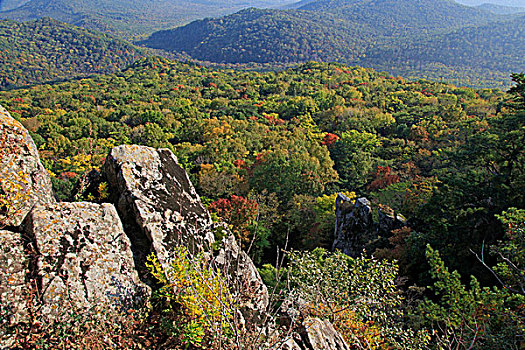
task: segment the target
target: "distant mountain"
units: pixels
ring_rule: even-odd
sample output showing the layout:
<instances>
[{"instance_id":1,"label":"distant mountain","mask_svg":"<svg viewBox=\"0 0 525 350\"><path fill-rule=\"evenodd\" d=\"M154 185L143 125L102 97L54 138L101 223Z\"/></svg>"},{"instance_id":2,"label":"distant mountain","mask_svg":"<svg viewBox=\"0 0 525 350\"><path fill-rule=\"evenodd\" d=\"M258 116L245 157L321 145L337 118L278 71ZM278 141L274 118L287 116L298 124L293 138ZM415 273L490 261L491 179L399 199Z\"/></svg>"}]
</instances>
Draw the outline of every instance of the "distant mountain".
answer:
<instances>
[{"instance_id":1,"label":"distant mountain","mask_svg":"<svg viewBox=\"0 0 525 350\"><path fill-rule=\"evenodd\" d=\"M503 6L518 7L522 7L524 4L523 0L469 0L455 0L459 3L469 6L478 6L483 4L486 3Z\"/></svg>"},{"instance_id":2,"label":"distant mountain","mask_svg":"<svg viewBox=\"0 0 525 350\"><path fill-rule=\"evenodd\" d=\"M523 70L525 38L521 17L509 17L510 23L503 22L505 16L495 15L483 10L466 7L447 0L306 0L294 5L302 10L268 10L248 9L222 18L199 20L182 27L155 33L141 43L145 46L184 53L198 60L225 63L287 63L311 60L334 61L383 69L396 74L400 72L409 76L419 75L436 79L444 79L463 85L502 87L509 82L509 72Z\"/></svg>"},{"instance_id":3,"label":"distant mountain","mask_svg":"<svg viewBox=\"0 0 525 350\"><path fill-rule=\"evenodd\" d=\"M479 66L495 70L508 70L514 66L516 70L525 68L525 15L507 22L495 23L478 27L469 27L444 35L436 35L429 40L409 43L393 49L382 50L377 54L377 58L383 60L387 56L403 61L409 60L421 62L438 62L449 65ZM372 59L369 52L368 58Z\"/></svg>"},{"instance_id":4,"label":"distant mountain","mask_svg":"<svg viewBox=\"0 0 525 350\"><path fill-rule=\"evenodd\" d=\"M14 9L23 5L29 1L31 0L0 0L0 11L4 11Z\"/></svg>"},{"instance_id":5,"label":"distant mountain","mask_svg":"<svg viewBox=\"0 0 525 350\"><path fill-rule=\"evenodd\" d=\"M252 8L218 19L206 19L193 22L183 27L157 32L141 43L149 47L186 53L195 59L227 63L244 63L251 62L264 63L271 62L282 63L299 62L307 60L333 61L355 59L363 55L373 36L369 28L354 25L328 14L322 15L318 13L305 11L260 10Z\"/></svg>"},{"instance_id":6,"label":"distant mountain","mask_svg":"<svg viewBox=\"0 0 525 350\"><path fill-rule=\"evenodd\" d=\"M391 36L408 35L413 35L416 31L420 33L430 33L438 31L447 31L467 26L488 23L495 20L496 16L481 10L461 5L451 0L321 0L313 1L305 0L290 6L296 9L332 14L354 23L365 24L376 29L380 33Z\"/></svg>"},{"instance_id":7,"label":"distant mountain","mask_svg":"<svg viewBox=\"0 0 525 350\"><path fill-rule=\"evenodd\" d=\"M428 77L435 78L449 70L451 76L455 77L462 72L470 75L473 79L477 74L479 79L484 76L507 77L513 72L522 72L525 68L525 15L506 22L493 23L478 27L468 27L443 35L437 35L425 40L399 42L395 45L377 47L367 52L366 62L372 67L385 69L396 74L415 75L434 73Z\"/></svg>"},{"instance_id":8,"label":"distant mountain","mask_svg":"<svg viewBox=\"0 0 525 350\"><path fill-rule=\"evenodd\" d=\"M0 18L22 21L33 20L45 17L49 17L72 24L112 34L127 39L136 39L160 29L171 28L188 22L192 20L209 16L217 16L235 12L243 8L252 6L269 7L285 4L287 0L235 0L227 2L215 0L31 0L22 6L9 11L0 12ZM12 2L20 2L23 0L6 0Z\"/></svg>"},{"instance_id":9,"label":"distant mountain","mask_svg":"<svg viewBox=\"0 0 525 350\"><path fill-rule=\"evenodd\" d=\"M491 12L495 14L506 15L525 13L525 7L515 7L498 5L487 3L477 6L479 9Z\"/></svg>"},{"instance_id":10,"label":"distant mountain","mask_svg":"<svg viewBox=\"0 0 525 350\"><path fill-rule=\"evenodd\" d=\"M48 18L22 23L6 20L0 20L0 88L8 88L44 82L48 82L101 73L109 73L125 67L134 61L144 56L141 50L123 41L95 32L56 21Z\"/></svg>"},{"instance_id":11,"label":"distant mountain","mask_svg":"<svg viewBox=\"0 0 525 350\"><path fill-rule=\"evenodd\" d=\"M500 17L487 12L459 5L450 0L319 0L315 1L305 0L293 5L298 10L265 10L249 9L221 18L196 21L182 27L155 33L141 43L150 47L187 53L194 58L222 62L242 63L247 62L295 62L299 59L342 60L348 62L362 55L363 49L381 42L391 42L391 38L418 37L426 33L432 33L494 21Z\"/></svg>"}]
</instances>

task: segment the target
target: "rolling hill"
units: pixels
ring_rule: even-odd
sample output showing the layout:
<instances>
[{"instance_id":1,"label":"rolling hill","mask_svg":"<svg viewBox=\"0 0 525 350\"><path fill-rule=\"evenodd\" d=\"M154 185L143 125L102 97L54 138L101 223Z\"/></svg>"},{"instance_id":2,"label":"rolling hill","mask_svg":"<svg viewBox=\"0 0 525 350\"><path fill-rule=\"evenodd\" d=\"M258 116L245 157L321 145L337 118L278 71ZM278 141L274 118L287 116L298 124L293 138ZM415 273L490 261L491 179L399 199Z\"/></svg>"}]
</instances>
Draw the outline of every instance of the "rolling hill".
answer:
<instances>
[{"instance_id":1,"label":"rolling hill","mask_svg":"<svg viewBox=\"0 0 525 350\"><path fill-rule=\"evenodd\" d=\"M47 18L22 23L6 20L0 20L0 88L12 88L31 84L61 80L101 73L109 73L125 67L137 59L144 57L143 51L130 44L103 34L70 25Z\"/></svg>"},{"instance_id":2,"label":"rolling hill","mask_svg":"<svg viewBox=\"0 0 525 350\"><path fill-rule=\"evenodd\" d=\"M236 0L225 3L217 0L112 0L32 0L19 7L8 11L0 12L0 18L22 21L33 20L45 17L50 17L68 23L115 35L130 40L140 38L157 30L170 28L187 23L192 20L209 16L217 16L235 12L243 8L251 6L266 7L282 5L287 0ZM7 0L12 2L21 0Z\"/></svg>"},{"instance_id":3,"label":"rolling hill","mask_svg":"<svg viewBox=\"0 0 525 350\"><path fill-rule=\"evenodd\" d=\"M494 14L467 6L461 5L451 0L319 0L296 3L290 7L295 9L312 11L322 13L331 13L353 23L365 24L373 28L379 33L391 36L408 35L413 36L416 31L420 33L442 31L473 25L478 25L496 20Z\"/></svg>"},{"instance_id":4,"label":"rolling hill","mask_svg":"<svg viewBox=\"0 0 525 350\"><path fill-rule=\"evenodd\" d=\"M355 59L364 54L369 41L373 36L370 28L349 25L349 23L336 17L307 11L260 10L252 8L218 19L206 19L193 22L188 25L170 30L157 32L141 43L149 47L186 53L195 59L224 63L245 63L250 62L265 63L269 62L282 63L300 62L306 60L335 61L345 58Z\"/></svg>"},{"instance_id":5,"label":"rolling hill","mask_svg":"<svg viewBox=\"0 0 525 350\"><path fill-rule=\"evenodd\" d=\"M306 0L292 6L299 9L279 10L267 10L249 9L225 17L195 21L185 26L155 33L140 43L146 46L187 54L194 59L222 63L286 63L312 60L323 61L334 61L386 70L393 73L451 81L458 84L483 87L508 87L510 72L522 70L525 45L525 37L522 17L497 15L486 11L461 5L448 0L326 0L312 1Z\"/></svg>"},{"instance_id":6,"label":"rolling hill","mask_svg":"<svg viewBox=\"0 0 525 350\"><path fill-rule=\"evenodd\" d=\"M506 6L498 5L487 3L477 6L477 8L494 13L494 14L509 15L516 14L525 13L525 7L518 7Z\"/></svg>"},{"instance_id":7,"label":"rolling hill","mask_svg":"<svg viewBox=\"0 0 525 350\"><path fill-rule=\"evenodd\" d=\"M390 61L397 62L411 62L415 64L425 64L438 63L450 66L460 66L485 68L494 71L517 71L525 67L525 15L507 22L495 23L488 25L464 28L444 35L437 35L428 40L408 43L397 47L381 48L376 52L369 52L368 60L375 63L384 62L386 57L390 57Z\"/></svg>"}]
</instances>

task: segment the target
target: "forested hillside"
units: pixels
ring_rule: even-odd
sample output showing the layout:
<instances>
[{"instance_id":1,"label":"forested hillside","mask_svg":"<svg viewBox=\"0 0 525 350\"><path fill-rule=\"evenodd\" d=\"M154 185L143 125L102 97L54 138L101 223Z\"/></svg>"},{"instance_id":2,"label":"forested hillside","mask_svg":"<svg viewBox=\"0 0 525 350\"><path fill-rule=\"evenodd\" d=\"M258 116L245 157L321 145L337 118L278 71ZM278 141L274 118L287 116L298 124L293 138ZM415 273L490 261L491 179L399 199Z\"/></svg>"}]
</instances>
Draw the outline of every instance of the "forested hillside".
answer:
<instances>
[{"instance_id":1,"label":"forested hillside","mask_svg":"<svg viewBox=\"0 0 525 350\"><path fill-rule=\"evenodd\" d=\"M245 63L249 62L278 64L311 60L332 61L374 68L414 78L419 76L470 86L508 88L510 84L509 74L523 68L523 53L525 49L522 17L503 17L489 12L460 5L447 0L401 1L373 0L346 1L304 1L295 5L299 10L268 10L248 9L226 17L196 21L182 27L154 33L141 44L151 47L185 53L196 60L224 63Z\"/></svg>"},{"instance_id":2,"label":"forested hillside","mask_svg":"<svg viewBox=\"0 0 525 350\"><path fill-rule=\"evenodd\" d=\"M0 20L0 88L7 88L66 79L74 77L113 72L144 56L141 50L126 42L105 35L56 21L52 19L46 18L40 20L21 23L7 20Z\"/></svg>"},{"instance_id":3,"label":"forested hillside","mask_svg":"<svg viewBox=\"0 0 525 350\"><path fill-rule=\"evenodd\" d=\"M96 0L92 1L80 0L31 0L22 6L9 11L0 12L0 18L22 21L33 20L45 17L50 17L64 22L110 34L130 40L142 37L156 30L170 28L187 23L192 20L209 16L217 16L232 13L246 7L253 6L267 7L276 6L285 2L280 0L270 0L234 1L226 3L213 0L205 1L145 0Z\"/></svg>"},{"instance_id":4,"label":"forested hillside","mask_svg":"<svg viewBox=\"0 0 525 350\"><path fill-rule=\"evenodd\" d=\"M434 36L428 39L399 42L395 45L384 45L368 52L366 62L374 67L414 78L424 76L431 79L439 79L440 77L460 83L466 80L470 81L473 85L486 86L491 79L495 81L504 81L506 75L513 70L520 71L521 67L525 67L525 15L505 22L499 22L477 27L469 27L447 34ZM460 79L462 74L465 79Z\"/></svg>"},{"instance_id":5,"label":"forested hillside","mask_svg":"<svg viewBox=\"0 0 525 350\"><path fill-rule=\"evenodd\" d=\"M238 73L172 63L158 58L139 62L121 73L55 85L50 91L46 86L1 93L1 102L33 132L46 164L64 195L80 174L92 166L97 166L112 145L129 142L173 149L193 176L202 195L212 201L222 198L229 200L235 195L245 198L265 198L270 208L281 208L266 224L268 237L259 243L259 254L264 257L265 244L282 242L283 227L288 225L298 246L311 246L311 241L328 243L332 234L332 224L320 222L320 226L315 225L316 220L331 220L331 214L323 212L315 203L339 190L354 191L398 210L422 224L416 227L425 233L417 244L430 242L452 254L469 255L463 246L496 239L502 231L492 216L512 205L523 206L522 151L512 150L522 148L522 130L505 118L510 108L504 103L510 98L497 90L474 90L425 81L411 83L370 70L339 65L311 63L279 73ZM307 202L311 211L311 223L299 215ZM379 184L383 177L393 176L396 181ZM486 173L487 167L496 167L494 172ZM242 234L251 235L247 226Z\"/></svg>"},{"instance_id":6,"label":"forested hillside","mask_svg":"<svg viewBox=\"0 0 525 350\"><path fill-rule=\"evenodd\" d=\"M302 250L332 246L335 219L334 202L337 192L343 192L350 198L366 196L375 210L404 214L409 226L386 233L363 246L365 257L353 260L319 250L291 256L290 281L315 280L314 288L331 287L324 292L337 293L338 283L325 276L348 263L365 264L361 275L342 275L366 282L368 291L373 265L388 271L389 277L380 274L381 288L389 288L379 305L386 305L397 294L395 286L383 287L384 277L392 284L397 273L411 286L408 303L394 302L400 313L411 316L400 320L382 311L371 316L366 310L369 305L346 300L341 305L362 305L354 313L342 315L337 327L354 344L375 344L376 349L403 348L410 340L438 348L444 344L478 344L480 349L512 348L521 342L523 296L514 289L482 289L479 284L498 287L499 283L475 256L489 247L499 255L486 256L484 262L493 266L509 288L519 287L520 279L500 258L522 265L524 212L513 208L525 208L525 76L514 74L515 87L508 94L495 89L477 90L423 80L413 82L368 69L333 63L308 63L280 72L243 72L183 64L159 58L143 59L121 72L50 85L0 92L0 102L31 132L60 199L104 202L110 195L104 182L87 189L85 171L101 166L109 150L115 145L133 143L173 149L215 219L228 221L239 242L260 265L274 262L279 248ZM260 269L268 285L282 288L273 266L266 265ZM467 288L457 273L450 273L445 264L467 276L473 274L478 278ZM397 261L398 265L366 259L371 255ZM429 291L421 288L437 282ZM357 296L367 291L351 290Z\"/></svg>"},{"instance_id":7,"label":"forested hillside","mask_svg":"<svg viewBox=\"0 0 525 350\"><path fill-rule=\"evenodd\" d=\"M188 53L191 57L201 60L226 63L245 63L249 62L266 63L286 63L310 60L333 61L355 59L362 55L372 39L373 31L366 26L355 26L331 15L303 11L291 12L275 10L263 10L251 8L223 18L199 20L185 26L169 30L157 32L141 43L149 47Z\"/></svg>"}]
</instances>

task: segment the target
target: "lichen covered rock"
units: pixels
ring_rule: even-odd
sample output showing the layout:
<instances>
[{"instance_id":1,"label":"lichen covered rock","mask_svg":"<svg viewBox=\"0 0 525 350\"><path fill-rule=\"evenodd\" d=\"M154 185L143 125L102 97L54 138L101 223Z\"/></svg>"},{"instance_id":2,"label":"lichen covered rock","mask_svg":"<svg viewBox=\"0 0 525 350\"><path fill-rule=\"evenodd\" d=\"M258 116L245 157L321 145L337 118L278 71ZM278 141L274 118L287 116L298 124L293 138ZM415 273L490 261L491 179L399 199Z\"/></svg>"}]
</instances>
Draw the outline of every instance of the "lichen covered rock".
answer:
<instances>
[{"instance_id":1,"label":"lichen covered rock","mask_svg":"<svg viewBox=\"0 0 525 350\"><path fill-rule=\"evenodd\" d=\"M225 271L232 284L236 286L235 290L239 293L235 296L239 302L241 312L244 318L251 323L264 324L267 317L267 309L269 302L269 297L267 288L251 259L238 245L233 235L227 227L220 227L226 233L222 242L222 246L215 260L215 262L221 271ZM219 230L219 227L214 228Z\"/></svg>"},{"instance_id":2,"label":"lichen covered rock","mask_svg":"<svg viewBox=\"0 0 525 350\"><path fill-rule=\"evenodd\" d=\"M172 152L166 149L154 149L149 147L123 145L113 149L107 159L104 167L107 180L116 194L115 200L120 214L125 222L135 222L135 233L133 227L125 228L135 246L134 251L138 255L150 250L154 251L163 268L168 268L176 247L182 245L193 251L203 252L210 260L212 255L212 246L215 241L214 231L220 229L225 231L219 235L225 239L221 242L217 242L221 247L215 262L235 286L241 306L241 310L246 322L253 324L261 322L265 318L268 301L268 291L252 261L237 244L233 235L227 227L220 227L212 223L211 217L191 183L185 170L181 168ZM144 256L135 257L137 261L144 261ZM141 234L149 241L145 243Z\"/></svg>"},{"instance_id":3,"label":"lichen covered rock","mask_svg":"<svg viewBox=\"0 0 525 350\"><path fill-rule=\"evenodd\" d=\"M26 281L26 277L28 274L28 268L29 262L24 251L24 247L21 236L19 233L4 230L0 230L0 324L15 324L19 322L26 321L28 297L30 286Z\"/></svg>"},{"instance_id":4,"label":"lichen covered rock","mask_svg":"<svg viewBox=\"0 0 525 350\"><path fill-rule=\"evenodd\" d=\"M305 342L308 349L315 350L349 350L349 347L341 335L328 320L322 320L318 318L310 318L302 322L305 328L306 336Z\"/></svg>"},{"instance_id":5,"label":"lichen covered rock","mask_svg":"<svg viewBox=\"0 0 525 350\"><path fill-rule=\"evenodd\" d=\"M55 202L49 174L42 166L36 146L28 132L21 124L11 117L5 109L0 106L0 226L20 226L23 220L35 205L47 204Z\"/></svg>"},{"instance_id":6,"label":"lichen covered rock","mask_svg":"<svg viewBox=\"0 0 525 350\"><path fill-rule=\"evenodd\" d=\"M71 310L101 308L105 310L127 310L140 303L149 290L140 280L136 271L128 238L124 232L115 207L110 204L76 203L58 203L47 207L41 206L35 208L28 218L26 230L34 238L38 255L38 269L44 314L54 317L65 307Z\"/></svg>"},{"instance_id":7,"label":"lichen covered rock","mask_svg":"<svg viewBox=\"0 0 525 350\"><path fill-rule=\"evenodd\" d=\"M109 184L117 194L118 209L124 221L133 220L136 225L149 240L153 249L162 265L166 267L175 246L182 244L192 250L207 250L214 240L210 227L212 222L209 214L202 204L184 169L180 167L174 154L170 150L131 145L123 145L112 149L105 163L105 171Z\"/></svg>"}]
</instances>

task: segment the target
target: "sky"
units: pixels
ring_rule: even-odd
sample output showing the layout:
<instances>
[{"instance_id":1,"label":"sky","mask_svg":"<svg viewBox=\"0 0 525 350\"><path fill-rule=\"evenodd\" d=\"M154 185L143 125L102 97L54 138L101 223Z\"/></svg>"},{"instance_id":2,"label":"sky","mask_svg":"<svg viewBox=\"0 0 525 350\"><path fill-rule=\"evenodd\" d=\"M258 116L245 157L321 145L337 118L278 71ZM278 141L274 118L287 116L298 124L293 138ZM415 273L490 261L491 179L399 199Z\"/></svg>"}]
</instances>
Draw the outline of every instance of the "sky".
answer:
<instances>
[{"instance_id":1,"label":"sky","mask_svg":"<svg viewBox=\"0 0 525 350\"><path fill-rule=\"evenodd\" d=\"M525 0L454 0L457 2L462 4L469 5L473 6L478 5L485 3L491 3L499 5L510 6L521 7L525 7Z\"/></svg>"}]
</instances>

